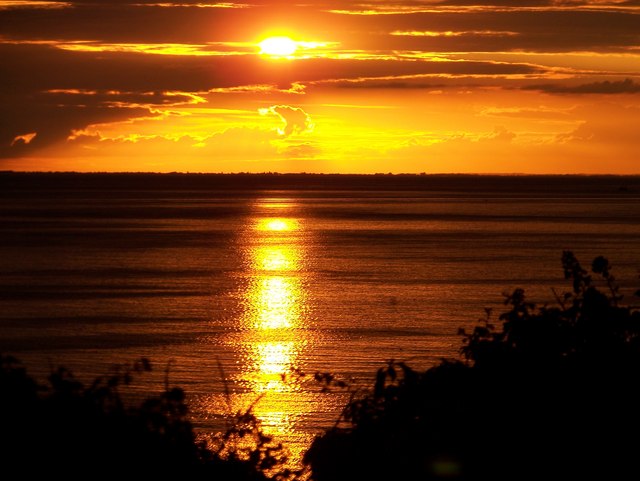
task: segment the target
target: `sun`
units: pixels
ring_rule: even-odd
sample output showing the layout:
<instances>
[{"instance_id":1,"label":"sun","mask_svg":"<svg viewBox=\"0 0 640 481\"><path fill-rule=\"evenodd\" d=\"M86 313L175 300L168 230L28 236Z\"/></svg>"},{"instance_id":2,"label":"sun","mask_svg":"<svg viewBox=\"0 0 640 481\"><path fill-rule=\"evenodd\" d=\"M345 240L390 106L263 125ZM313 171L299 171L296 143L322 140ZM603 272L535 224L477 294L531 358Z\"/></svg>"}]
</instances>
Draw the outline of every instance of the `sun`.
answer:
<instances>
[{"instance_id":1,"label":"sun","mask_svg":"<svg viewBox=\"0 0 640 481\"><path fill-rule=\"evenodd\" d=\"M276 57L288 57L294 54L298 48L298 43L288 37L280 36L268 38L259 43L260 53Z\"/></svg>"}]
</instances>

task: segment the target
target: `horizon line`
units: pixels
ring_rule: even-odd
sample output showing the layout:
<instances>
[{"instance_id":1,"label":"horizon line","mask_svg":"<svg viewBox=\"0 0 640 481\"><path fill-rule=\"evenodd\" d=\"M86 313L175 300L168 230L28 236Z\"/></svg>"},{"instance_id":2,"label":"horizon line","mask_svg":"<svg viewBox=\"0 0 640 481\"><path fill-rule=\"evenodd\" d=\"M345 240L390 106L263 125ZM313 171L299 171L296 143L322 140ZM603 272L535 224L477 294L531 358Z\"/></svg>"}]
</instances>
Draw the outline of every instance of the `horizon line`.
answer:
<instances>
[{"instance_id":1,"label":"horizon line","mask_svg":"<svg viewBox=\"0 0 640 481\"><path fill-rule=\"evenodd\" d=\"M155 171L30 171L12 170L0 170L0 175L13 174L42 175L157 175L161 175L228 176L342 176L381 177L385 176L412 177L455 177L489 176L500 177L567 177L571 176L578 177L640 177L640 173L628 174L606 173L528 173L516 172L492 173L486 172L468 173L457 173L453 172L445 173L435 173L422 172L418 173L402 172L398 173L386 172L367 173L309 172L278 172L274 171L256 172L203 172L181 171L160 172Z\"/></svg>"}]
</instances>

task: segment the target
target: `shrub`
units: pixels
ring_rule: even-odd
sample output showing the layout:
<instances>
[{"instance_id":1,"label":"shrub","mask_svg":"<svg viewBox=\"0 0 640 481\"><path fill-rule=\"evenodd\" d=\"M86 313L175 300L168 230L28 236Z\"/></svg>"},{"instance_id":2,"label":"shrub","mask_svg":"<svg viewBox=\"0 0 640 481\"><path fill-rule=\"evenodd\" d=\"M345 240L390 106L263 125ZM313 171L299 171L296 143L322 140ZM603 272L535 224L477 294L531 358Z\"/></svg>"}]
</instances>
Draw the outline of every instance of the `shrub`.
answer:
<instances>
[{"instance_id":1,"label":"shrub","mask_svg":"<svg viewBox=\"0 0 640 481\"><path fill-rule=\"evenodd\" d=\"M538 307L528 302L522 289L517 289L506 298L507 311L500 315L495 325L487 315L470 333L461 330L463 345L460 359L444 361L425 372L418 372L401 362L392 361L378 371L375 384L370 392L351 401L344 412L344 423L316 438L305 457L316 481L403 479L411 480L450 479L576 479L601 474L606 479L637 479L640 469L637 463L640 395L637 390L640 377L640 313L637 308L621 305L622 299L607 260L600 256L592 263L592 272L603 279L600 289L571 252L565 252L561 260L564 272L572 287L567 293L556 296L557 305Z\"/></svg>"},{"instance_id":2,"label":"shrub","mask_svg":"<svg viewBox=\"0 0 640 481\"><path fill-rule=\"evenodd\" d=\"M151 370L151 363L143 359L129 366L120 367L111 375L98 378L87 387L62 367L50 374L47 385L38 385L14 357L0 355L0 423L1 428L0 461L4 473L15 473L16 479L33 479L51 477L66 479L101 479L135 475L144 479L161 478L255 481L286 478L293 475L283 467L286 460L282 448L262 433L255 417L249 412L237 414L227 433L221 434L221 440L215 451L204 443L197 441L188 413L184 391L166 386L164 392L146 399L138 405L127 405L119 390L130 383L134 376ZM241 448L231 442L240 438L246 440Z\"/></svg>"}]
</instances>

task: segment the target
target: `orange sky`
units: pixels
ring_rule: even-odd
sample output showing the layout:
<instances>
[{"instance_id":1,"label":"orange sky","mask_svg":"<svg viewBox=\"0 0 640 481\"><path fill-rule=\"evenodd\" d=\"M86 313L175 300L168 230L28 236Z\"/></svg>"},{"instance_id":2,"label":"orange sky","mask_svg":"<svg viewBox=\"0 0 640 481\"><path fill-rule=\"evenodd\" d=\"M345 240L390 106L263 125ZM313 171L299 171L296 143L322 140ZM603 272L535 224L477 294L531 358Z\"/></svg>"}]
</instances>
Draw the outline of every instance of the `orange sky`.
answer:
<instances>
[{"instance_id":1,"label":"orange sky","mask_svg":"<svg viewBox=\"0 0 640 481\"><path fill-rule=\"evenodd\" d=\"M299 3L266 0L237 3L106 1L0 1L0 170L258 172L313 172L372 173L376 172L583 173L640 174L640 1L455 0L433 1L307 1ZM288 53L279 55L260 42L274 36L290 38Z\"/></svg>"}]
</instances>

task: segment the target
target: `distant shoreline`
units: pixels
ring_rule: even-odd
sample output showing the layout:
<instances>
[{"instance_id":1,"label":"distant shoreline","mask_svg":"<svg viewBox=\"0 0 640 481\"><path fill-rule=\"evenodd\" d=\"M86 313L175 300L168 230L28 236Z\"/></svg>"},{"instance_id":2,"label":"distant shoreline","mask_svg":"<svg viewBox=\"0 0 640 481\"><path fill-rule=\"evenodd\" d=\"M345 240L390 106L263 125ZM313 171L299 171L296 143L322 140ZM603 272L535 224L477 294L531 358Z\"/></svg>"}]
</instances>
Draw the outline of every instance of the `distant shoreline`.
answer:
<instances>
[{"instance_id":1,"label":"distant shoreline","mask_svg":"<svg viewBox=\"0 0 640 481\"><path fill-rule=\"evenodd\" d=\"M547 175L537 174L375 174L255 173L222 174L218 173L101 173L0 171L0 190L5 193L9 191L61 191L81 190L104 191L245 191L268 190L317 191L405 191L432 193L438 192L533 193L541 194L548 193L577 195L584 194L617 194L621 195L640 194L640 175L603 175L569 174Z\"/></svg>"},{"instance_id":2,"label":"distant shoreline","mask_svg":"<svg viewBox=\"0 0 640 481\"><path fill-rule=\"evenodd\" d=\"M71 171L32 171L4 170L0 169L0 175L33 175L58 176L62 175L95 176L179 176L232 177L236 176L259 177L290 177L294 176L311 177L601 177L605 178L616 177L640 177L640 174L599 174L577 173L558 174L546 173L484 173L480 172L474 173L425 173L393 173L389 172L369 173L326 173L304 172L223 172L182 172L178 171L168 172L124 171L93 171L89 172Z\"/></svg>"}]
</instances>

